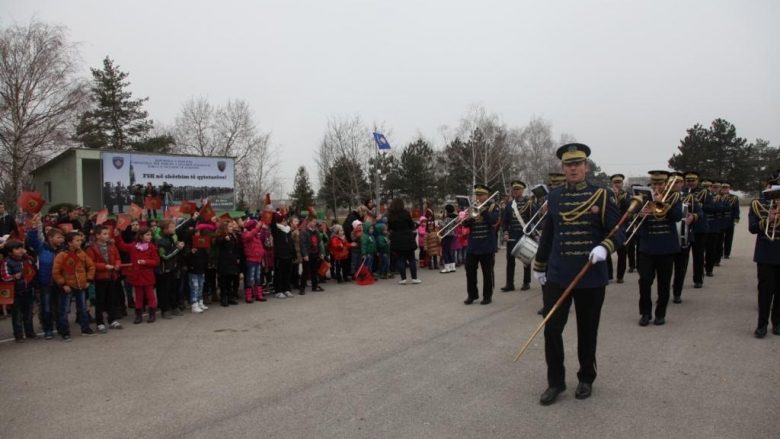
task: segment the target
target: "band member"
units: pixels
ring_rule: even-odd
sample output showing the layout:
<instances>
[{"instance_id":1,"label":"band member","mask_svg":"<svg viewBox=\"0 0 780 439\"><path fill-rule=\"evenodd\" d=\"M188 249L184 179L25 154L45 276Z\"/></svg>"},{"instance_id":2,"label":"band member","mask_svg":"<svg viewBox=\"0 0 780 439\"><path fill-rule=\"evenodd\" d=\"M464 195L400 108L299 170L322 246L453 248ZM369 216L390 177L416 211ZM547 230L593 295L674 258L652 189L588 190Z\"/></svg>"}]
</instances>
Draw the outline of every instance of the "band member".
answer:
<instances>
[{"instance_id":1,"label":"band member","mask_svg":"<svg viewBox=\"0 0 780 439\"><path fill-rule=\"evenodd\" d=\"M677 304L682 303L681 295L687 272L691 250L695 242L695 235L694 230L700 221L704 222L704 214L700 204L692 193L685 194L684 183L685 175L679 172L675 172L670 175L678 179L673 190L681 194L681 205L687 209L680 223L680 228L687 228L687 243L681 242L681 251L674 258L674 272L672 286L673 302Z\"/></svg>"},{"instance_id":2,"label":"band member","mask_svg":"<svg viewBox=\"0 0 780 439\"><path fill-rule=\"evenodd\" d=\"M623 184L626 177L622 174L615 174L610 177L611 188L621 216L627 211L630 203L630 196L623 188ZM626 263L627 253L626 248L622 246L616 250L617 258L617 283L623 283L623 280L626 269ZM608 277L609 281L613 279L613 267L612 258L607 258Z\"/></svg>"},{"instance_id":3,"label":"band member","mask_svg":"<svg viewBox=\"0 0 780 439\"><path fill-rule=\"evenodd\" d=\"M507 265L506 270L506 285L500 289L505 292L515 291L514 279L515 275L515 258L511 253L517 243L524 235L523 231L524 225L531 219L532 201L523 195L526 188L526 184L518 179L511 182L512 188L512 201L508 202L504 209L502 221L504 231L504 239L508 242L506 254ZM521 291L529 290L530 286L531 271L529 265L524 265L523 270L523 282L521 287ZM518 218L518 214L522 220L522 224Z\"/></svg>"},{"instance_id":4,"label":"band member","mask_svg":"<svg viewBox=\"0 0 780 439\"><path fill-rule=\"evenodd\" d=\"M627 254L628 266L628 272L633 274L636 270L637 266L637 250L638 246L639 236L634 236L631 240L624 244L624 248ZM631 193L633 194L635 187L641 187L644 185L638 184L631 184ZM633 213L630 220L633 220L638 213Z\"/></svg>"},{"instance_id":5,"label":"band member","mask_svg":"<svg viewBox=\"0 0 780 439\"><path fill-rule=\"evenodd\" d=\"M566 176L562 173L548 173L548 188L551 190L563 186L566 182Z\"/></svg>"},{"instance_id":6,"label":"band member","mask_svg":"<svg viewBox=\"0 0 780 439\"><path fill-rule=\"evenodd\" d=\"M773 202L770 210L770 199L762 192L762 197L752 201L749 213L749 232L757 235L753 259L757 266L758 288L758 322L754 335L758 338L766 337L770 316L773 327L773 334L780 335L780 296L778 292L780 288L780 239L772 239L772 235L778 224L778 219L777 199ZM780 169L768 180L767 190L780 183Z\"/></svg>"},{"instance_id":7,"label":"band member","mask_svg":"<svg viewBox=\"0 0 780 439\"><path fill-rule=\"evenodd\" d=\"M702 288L703 284L705 251L708 232L708 223L705 215L698 218L693 227L693 241L691 249L693 266L693 276L694 288ZM704 213L706 206L712 207L712 198L708 191L700 185L701 178L699 173L694 171L689 171L685 173L686 183L686 190L683 195L686 196L692 194Z\"/></svg>"},{"instance_id":8,"label":"band member","mask_svg":"<svg viewBox=\"0 0 780 439\"><path fill-rule=\"evenodd\" d=\"M465 265L468 297L463 303L469 305L478 299L477 270L478 265L481 266L483 277L483 298L481 304L486 305L491 303L494 283L494 275L493 270L497 248L497 235L496 230L499 220L499 210L494 203L490 203L474 216L463 221L464 226L470 228ZM489 200L490 193L488 187L482 184L477 184L474 188L477 206Z\"/></svg>"},{"instance_id":9,"label":"band member","mask_svg":"<svg viewBox=\"0 0 780 439\"><path fill-rule=\"evenodd\" d=\"M679 193L672 190L667 190L669 173L665 171L649 171L654 201L639 213L640 217L644 218L639 230L640 235L638 264L640 297L639 302L640 317L639 326L648 326L652 316L652 287L653 281L657 276L657 286L658 298L656 304L654 325L663 325L666 320L666 311L670 296L670 292L674 255L680 252L680 245L677 230L677 221L682 220L682 212Z\"/></svg>"},{"instance_id":10,"label":"band member","mask_svg":"<svg viewBox=\"0 0 780 439\"><path fill-rule=\"evenodd\" d=\"M707 242L705 249L705 275L712 278L715 264L717 261L718 249L720 244L721 222L721 213L723 209L723 205L721 202L719 193L720 189L720 184L711 180L703 179L702 186L709 191L712 202L708 205L703 206L708 225Z\"/></svg>"},{"instance_id":11,"label":"band member","mask_svg":"<svg viewBox=\"0 0 780 439\"><path fill-rule=\"evenodd\" d=\"M731 185L727 181L721 184L721 195L724 201L725 207L723 238L723 249L722 256L725 260L730 258L733 239L735 224L739 222L740 218L740 213L739 200L738 196L730 193Z\"/></svg>"},{"instance_id":12,"label":"band member","mask_svg":"<svg viewBox=\"0 0 780 439\"><path fill-rule=\"evenodd\" d=\"M607 238L610 231L618 224L620 217L612 192L589 183L586 178L590 168L588 158L591 149L584 144L574 143L562 146L556 151L566 178L566 185L550 192L548 196L548 218L541 233L538 250L534 264L534 277L544 286L543 295L545 309L550 309L589 260L593 264L573 290L571 295L549 319L544 329L548 387L539 400L542 405L552 404L560 393L566 389L562 332L567 322L572 299L575 305L577 325L579 369L578 374L579 384L575 392L575 399L585 399L591 395L593 383L596 377L596 344L601 310L605 295L605 288L608 282L606 260L615 249L623 245L624 231L620 228L612 237Z\"/></svg>"}]
</instances>

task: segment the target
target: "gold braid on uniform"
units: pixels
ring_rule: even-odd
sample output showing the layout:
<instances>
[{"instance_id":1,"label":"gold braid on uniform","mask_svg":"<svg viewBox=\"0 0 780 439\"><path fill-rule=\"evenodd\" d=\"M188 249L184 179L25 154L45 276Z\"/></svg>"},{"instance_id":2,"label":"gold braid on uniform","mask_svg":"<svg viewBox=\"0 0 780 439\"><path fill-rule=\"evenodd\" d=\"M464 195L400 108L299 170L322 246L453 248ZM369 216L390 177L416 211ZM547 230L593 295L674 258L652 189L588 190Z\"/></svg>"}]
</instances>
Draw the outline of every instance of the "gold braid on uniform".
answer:
<instances>
[{"instance_id":1,"label":"gold braid on uniform","mask_svg":"<svg viewBox=\"0 0 780 439\"><path fill-rule=\"evenodd\" d=\"M655 217L659 219L665 217L670 209L679 201L680 197L680 192L674 192L665 203L664 207L660 211L654 212Z\"/></svg>"},{"instance_id":2,"label":"gold braid on uniform","mask_svg":"<svg viewBox=\"0 0 780 439\"><path fill-rule=\"evenodd\" d=\"M759 218L759 226L762 230L765 228L767 219L768 219L769 209L762 204L759 199L754 199L751 204L751 208L756 216Z\"/></svg>"},{"instance_id":3,"label":"gold braid on uniform","mask_svg":"<svg viewBox=\"0 0 780 439\"><path fill-rule=\"evenodd\" d=\"M531 205L531 200L529 199L527 199L522 208L518 210L518 213L522 215L524 213L530 209Z\"/></svg>"},{"instance_id":4,"label":"gold braid on uniform","mask_svg":"<svg viewBox=\"0 0 780 439\"><path fill-rule=\"evenodd\" d=\"M578 220L582 216L590 211L593 206L598 202L598 198L602 196L606 195L606 189L602 188L598 188L590 198L581 204L569 211L560 213L561 218L566 222L570 222Z\"/></svg>"},{"instance_id":5,"label":"gold braid on uniform","mask_svg":"<svg viewBox=\"0 0 780 439\"><path fill-rule=\"evenodd\" d=\"M690 205L689 214L693 215L694 219L694 222L698 220L698 215L695 211L694 194L690 193L682 199L682 203L685 204Z\"/></svg>"}]
</instances>

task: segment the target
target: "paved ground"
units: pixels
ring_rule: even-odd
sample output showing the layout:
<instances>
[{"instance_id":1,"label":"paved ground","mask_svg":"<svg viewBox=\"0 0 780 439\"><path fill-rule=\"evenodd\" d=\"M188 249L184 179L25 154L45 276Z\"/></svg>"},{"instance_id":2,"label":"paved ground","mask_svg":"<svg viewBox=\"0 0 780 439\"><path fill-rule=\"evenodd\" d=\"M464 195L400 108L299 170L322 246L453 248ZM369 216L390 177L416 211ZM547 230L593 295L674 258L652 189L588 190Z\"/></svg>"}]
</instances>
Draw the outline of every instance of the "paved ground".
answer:
<instances>
[{"instance_id":1,"label":"paved ground","mask_svg":"<svg viewBox=\"0 0 780 439\"><path fill-rule=\"evenodd\" d=\"M202 315L190 315L152 324L128 325L126 330L66 343L60 341L0 342L0 438L110 437L273 438L474 438L499 437L764 438L777 437L777 408L780 403L780 337L771 335L761 341L752 337L756 317L755 268L751 261L753 242L744 222L738 225L734 254L699 291L686 287L683 305L670 305L666 327L638 327L636 274L627 275L627 284L608 286L599 341L599 376L590 400L575 401L576 337L572 312L566 336L570 388L553 407L541 407L537 401L546 384L541 335L519 364L511 361L516 350L539 322L540 290L537 284L529 292L497 293L492 306L463 305L465 282L463 271L445 275L423 270L423 285L402 287L388 280L370 287L325 285L327 292L224 309L216 306ZM2 319L0 338L10 335L10 322ZM505 265L501 256L495 273L502 280Z\"/></svg>"}]
</instances>

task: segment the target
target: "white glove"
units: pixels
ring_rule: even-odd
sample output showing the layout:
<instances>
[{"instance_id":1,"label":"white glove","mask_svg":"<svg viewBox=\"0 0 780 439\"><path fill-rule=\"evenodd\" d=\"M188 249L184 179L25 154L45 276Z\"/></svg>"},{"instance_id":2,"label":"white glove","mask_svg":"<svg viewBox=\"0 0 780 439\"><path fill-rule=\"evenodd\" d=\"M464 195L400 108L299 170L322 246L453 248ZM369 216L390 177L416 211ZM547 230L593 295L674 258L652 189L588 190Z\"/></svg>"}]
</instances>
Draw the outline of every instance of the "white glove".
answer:
<instances>
[{"instance_id":1,"label":"white glove","mask_svg":"<svg viewBox=\"0 0 780 439\"><path fill-rule=\"evenodd\" d=\"M533 275L536 280L538 281L541 286L545 285L547 281L546 274L545 272L533 271Z\"/></svg>"},{"instance_id":2,"label":"white glove","mask_svg":"<svg viewBox=\"0 0 780 439\"><path fill-rule=\"evenodd\" d=\"M589 256L589 260L594 264L607 260L608 253L607 249L603 246L600 245L593 248Z\"/></svg>"}]
</instances>

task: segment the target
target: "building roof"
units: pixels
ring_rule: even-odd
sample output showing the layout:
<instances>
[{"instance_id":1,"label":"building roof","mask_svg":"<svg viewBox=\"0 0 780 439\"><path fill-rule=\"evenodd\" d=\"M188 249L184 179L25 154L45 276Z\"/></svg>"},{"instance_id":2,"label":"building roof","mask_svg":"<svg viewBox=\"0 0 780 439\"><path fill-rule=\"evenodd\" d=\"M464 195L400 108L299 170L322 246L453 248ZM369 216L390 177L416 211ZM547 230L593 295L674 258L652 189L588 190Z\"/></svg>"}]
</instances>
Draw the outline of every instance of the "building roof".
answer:
<instances>
[{"instance_id":1,"label":"building roof","mask_svg":"<svg viewBox=\"0 0 780 439\"><path fill-rule=\"evenodd\" d=\"M184 157L204 157L191 154L163 153L159 153L129 150L117 150L71 147L46 162L32 171L31 172L33 175L42 170L51 166L80 151L97 154L98 158L100 153L118 153L144 155L173 156ZM221 158L236 159L233 156L207 156L213 158Z\"/></svg>"}]
</instances>

